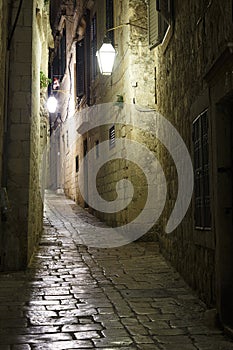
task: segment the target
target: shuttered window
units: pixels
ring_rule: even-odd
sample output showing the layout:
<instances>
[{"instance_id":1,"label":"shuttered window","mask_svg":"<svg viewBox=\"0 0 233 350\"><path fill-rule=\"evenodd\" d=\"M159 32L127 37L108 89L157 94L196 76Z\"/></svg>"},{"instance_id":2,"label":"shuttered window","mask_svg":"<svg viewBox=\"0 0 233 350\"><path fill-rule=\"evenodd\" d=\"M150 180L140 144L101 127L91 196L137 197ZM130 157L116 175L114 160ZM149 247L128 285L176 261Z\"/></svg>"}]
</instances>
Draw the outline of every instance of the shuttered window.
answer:
<instances>
[{"instance_id":1,"label":"shuttered window","mask_svg":"<svg viewBox=\"0 0 233 350\"><path fill-rule=\"evenodd\" d=\"M114 31L109 31L108 33L108 29L112 29L114 26L114 1L112 0L106 0L106 29L108 38L110 39L113 46L114 46Z\"/></svg>"},{"instance_id":2,"label":"shuttered window","mask_svg":"<svg viewBox=\"0 0 233 350\"><path fill-rule=\"evenodd\" d=\"M161 44L170 24L171 24L172 16L172 5L171 0L149 0L148 13L148 24L149 32L148 30L149 48L153 48Z\"/></svg>"},{"instance_id":3,"label":"shuttered window","mask_svg":"<svg viewBox=\"0 0 233 350\"><path fill-rule=\"evenodd\" d=\"M76 47L76 93L77 97L82 98L85 92L85 51L84 40L79 41L81 42L77 42Z\"/></svg>"},{"instance_id":4,"label":"shuttered window","mask_svg":"<svg viewBox=\"0 0 233 350\"><path fill-rule=\"evenodd\" d=\"M66 70L66 30L64 27L60 40L59 45L57 48L53 61L53 77L57 77L61 82Z\"/></svg>"},{"instance_id":5,"label":"shuttered window","mask_svg":"<svg viewBox=\"0 0 233 350\"><path fill-rule=\"evenodd\" d=\"M59 49L60 53L60 58L60 75L63 77L65 73L66 67L66 29L64 28L62 33L62 37L60 43Z\"/></svg>"},{"instance_id":6,"label":"shuttered window","mask_svg":"<svg viewBox=\"0 0 233 350\"><path fill-rule=\"evenodd\" d=\"M207 110L197 117L193 124L193 133L194 155L194 176L195 180L194 185L194 200L195 198L194 213L195 227L198 229L210 229L211 227L210 195L209 178L209 152L208 129L208 115Z\"/></svg>"},{"instance_id":7,"label":"shuttered window","mask_svg":"<svg viewBox=\"0 0 233 350\"><path fill-rule=\"evenodd\" d=\"M60 78L60 67L59 60L59 56L60 55L56 54L53 60L53 76L58 78L59 80Z\"/></svg>"},{"instance_id":8,"label":"shuttered window","mask_svg":"<svg viewBox=\"0 0 233 350\"><path fill-rule=\"evenodd\" d=\"M76 47L76 96L81 99L85 95L85 101L89 106L90 100L90 65L91 35L90 10L87 10L85 16L86 27L85 36L81 41L77 42Z\"/></svg>"},{"instance_id":9,"label":"shuttered window","mask_svg":"<svg viewBox=\"0 0 233 350\"><path fill-rule=\"evenodd\" d=\"M90 55L91 49L91 30L90 11L88 10L86 10L86 31L84 40L85 40L85 85L85 89L86 101L89 106L90 103L90 91L91 71Z\"/></svg>"},{"instance_id":10,"label":"shuttered window","mask_svg":"<svg viewBox=\"0 0 233 350\"><path fill-rule=\"evenodd\" d=\"M91 79L94 81L97 75L97 59L96 55L97 49L97 18L96 14L95 14L92 19L91 24L91 34L90 32L91 38Z\"/></svg>"}]
</instances>

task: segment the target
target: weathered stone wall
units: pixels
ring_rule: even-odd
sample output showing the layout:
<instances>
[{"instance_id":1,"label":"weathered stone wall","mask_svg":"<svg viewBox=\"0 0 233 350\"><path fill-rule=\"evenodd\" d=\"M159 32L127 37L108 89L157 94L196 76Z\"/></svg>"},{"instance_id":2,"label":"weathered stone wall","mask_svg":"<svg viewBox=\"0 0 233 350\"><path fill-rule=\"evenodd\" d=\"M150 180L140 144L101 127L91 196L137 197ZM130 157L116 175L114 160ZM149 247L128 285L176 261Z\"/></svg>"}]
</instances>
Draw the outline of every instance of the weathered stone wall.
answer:
<instances>
[{"instance_id":1,"label":"weathered stone wall","mask_svg":"<svg viewBox=\"0 0 233 350\"><path fill-rule=\"evenodd\" d=\"M157 87L158 109L178 130L186 143L191 155L193 151L192 146L192 122L205 108L209 106L208 93L204 103L200 99L207 87L204 77L210 67L224 48L227 42L232 40L232 16L231 1L226 1L224 5L220 2L196 1L176 1L174 9L174 33L167 47L161 45L154 51L157 70ZM176 267L193 287L198 290L201 297L210 305L215 304L215 246L214 217L212 224L212 229L206 232L194 230L192 205L185 218L176 231L169 235L161 233L159 237L163 253ZM170 195L163 215L162 224L164 228L176 199L177 185L177 178L174 183L175 165L169 161L169 156L162 148L160 152L167 179ZM192 107L195 103L197 105L196 112L192 114ZM210 131L212 123L210 119Z\"/></svg>"},{"instance_id":2,"label":"weathered stone wall","mask_svg":"<svg viewBox=\"0 0 233 350\"><path fill-rule=\"evenodd\" d=\"M4 264L6 269L15 269L24 267L27 263L27 245L28 223L28 207L29 185L30 161L30 126L31 104L31 81L32 77L31 66L32 60L31 56L32 36L32 3L26 3L24 2L11 44L10 51L9 84L8 126L7 135L7 167L7 188L11 209L10 215L8 215L4 234L5 236L5 260ZM20 2L14 1L13 5L12 26Z\"/></svg>"},{"instance_id":3,"label":"weathered stone wall","mask_svg":"<svg viewBox=\"0 0 233 350\"><path fill-rule=\"evenodd\" d=\"M5 94L4 92L6 88L5 85L6 77L5 79L6 69L6 57L7 35L7 30L8 10L7 1L1 0L0 3L0 92L1 90L0 99L0 181L1 187L3 186L2 179L3 181L2 170L2 166L4 154L3 149L4 129L5 107ZM4 203L0 204L1 209L0 230L0 270L2 269L3 259L3 252L2 248L3 244L2 239L3 239L2 234L3 227L2 226L3 214L4 216L3 209Z\"/></svg>"},{"instance_id":4,"label":"weathered stone wall","mask_svg":"<svg viewBox=\"0 0 233 350\"><path fill-rule=\"evenodd\" d=\"M147 37L147 7L145 1L141 0L133 1L114 1L114 27L120 26L114 32L115 44L117 55L112 76L102 76L99 72L97 78L91 82L91 102L99 105L108 102L116 102L119 94L123 99L124 103L130 106L128 118L133 121L134 113L149 107L155 107L154 75L154 53L149 51ZM59 97L62 119L66 121L62 125L60 149L62 176L65 193L82 205L85 204L79 190L78 179L82 178L87 182L87 175L75 170L75 159L78 154L80 163L84 156L84 143L86 139L88 151L96 146L96 140L100 143L108 139L110 125L102 126L82 135L76 134L77 143L67 145L67 139L71 140L72 130L77 129L72 123L82 124L80 111L76 111L74 120L72 120L72 111L67 115L67 107L68 99L60 93ZM97 215L111 225L123 225L135 218L143 210L147 193L147 187L144 183L145 177L135 164L127 161L123 158L106 164L98 175L97 183L99 192L106 200L113 200L116 194L115 190L117 182L124 177L131 180L135 188L135 196L130 206L123 211L110 214L93 211ZM156 141L147 133L142 134L131 126L122 125L116 125L116 136L145 142L152 151L156 148ZM91 16L97 13L97 48L101 47L105 29L105 1L98 1L90 8ZM71 45L71 36L72 28L68 20L66 24L67 32L67 63L72 53L74 59L70 64L75 63L75 57ZM69 80L68 68L61 84L61 89L66 91L75 84ZM120 104L114 111L116 119L121 112ZM95 114L90 114L90 119L95 118ZM127 25L131 21L135 26ZM142 154L137 154L139 159ZM110 153L115 153L113 149ZM153 239L155 238L154 230Z\"/></svg>"},{"instance_id":5,"label":"weathered stone wall","mask_svg":"<svg viewBox=\"0 0 233 350\"><path fill-rule=\"evenodd\" d=\"M77 176L75 171L76 145L74 143L73 131L76 131L74 123L74 115L77 108L76 85L76 76L75 72L76 64L76 41L79 36L78 25L83 14L83 1L77 2L76 10L74 12L74 1L66 2L65 10L66 16L62 16L60 7L52 1L51 5L53 8L51 22L54 25L53 30L55 45L55 53L60 43L61 36L64 28L66 33L66 68L63 76L59 78L60 87L55 93L58 103L57 112L52 115L52 132L50 144L50 177L49 181L51 189L60 190L64 190L67 195L78 201L76 184Z\"/></svg>"},{"instance_id":6,"label":"weathered stone wall","mask_svg":"<svg viewBox=\"0 0 233 350\"><path fill-rule=\"evenodd\" d=\"M99 73L97 79L93 82L91 91L95 101L99 104L107 102L116 102L118 95L122 96L124 104L128 106L127 114L127 119L133 122L135 113L149 107L155 108L154 75L154 70L153 53L148 49L147 30L147 7L145 2L141 0L135 1L115 1L114 6L114 27L121 26L114 31L115 46L117 53L112 75L108 77L103 76ZM112 226L120 226L130 222L137 217L144 207L147 195L147 187L145 183L145 177L142 171L137 167L137 156L139 160L142 154L137 154L133 162L128 161L124 158L127 153L127 148L122 150L122 158L106 163L99 173L97 179L98 191L104 199L110 201L116 199L116 185L120 179L126 178L131 181L135 189L134 197L129 206L122 211L110 214L95 211L95 214ZM145 142L148 148L154 149L157 146L155 140L142 133L131 125L117 124L117 120L121 119L124 120L119 103L119 108L115 108L116 138L120 138L138 141L140 143ZM90 133L90 137L89 148L93 148L97 139L100 143L108 139L108 131L111 125L106 126L99 128L98 132ZM98 47L100 47L103 38L104 26L104 20L98 23ZM104 1L102 5L98 3L96 11L99 16L104 6ZM127 25L127 23L131 22L136 25ZM114 154L114 149L108 153ZM153 239L155 239L155 234L153 234Z\"/></svg>"},{"instance_id":7,"label":"weathered stone wall","mask_svg":"<svg viewBox=\"0 0 233 350\"><path fill-rule=\"evenodd\" d=\"M7 118L6 148L4 151L6 155L6 161L4 165L6 174L5 181L8 193L11 209L3 226L4 269L20 269L25 267L29 261L34 249L39 234L42 228L42 200L39 188L40 152L40 72L42 56L43 44L46 39L43 35L47 35L40 26L38 22L38 14L43 9L44 1L36 1L24 2L19 17L12 40L10 50L9 81L8 111ZM14 1L12 11L12 26L20 3L18 1ZM45 60L42 65L46 66Z\"/></svg>"},{"instance_id":8,"label":"weathered stone wall","mask_svg":"<svg viewBox=\"0 0 233 350\"><path fill-rule=\"evenodd\" d=\"M7 35L7 31L8 9L7 4L5 1L1 0L0 3L0 29L1 27L0 34L0 85L0 89L2 92L0 96L0 150L0 182L2 178L2 159L3 153L2 151L3 147L3 143L4 121L4 107L5 103L4 99L5 83L5 75L6 55Z\"/></svg>"},{"instance_id":9,"label":"weathered stone wall","mask_svg":"<svg viewBox=\"0 0 233 350\"><path fill-rule=\"evenodd\" d=\"M210 105L208 87L204 78L210 67L223 49L228 41L232 41L232 4L229 0L223 4L218 1L185 1L177 0L174 4L174 19L166 41L155 49L149 51L146 30L127 25L114 30L115 44L118 53L112 75L108 77L99 75L91 84L91 101L96 104L117 101L117 95L121 95L125 103L131 106L130 119L134 118L134 108L137 108L143 119L143 111L148 107L154 108L174 125L184 140L192 158L192 122L202 111ZM215 305L216 296L215 287L215 243L214 220L212 229L208 231L199 231L194 229L193 214L193 207L192 203L184 219L175 231L168 235L163 232L177 198L178 182L176 167L168 151L150 132L142 132L131 126L116 125L116 135L143 143L154 153L161 163L167 180L167 195L165 209L150 238L155 239L158 232L161 249L166 257L173 263L190 284L209 305ZM128 163L121 159L105 164L98 175L97 182L99 193L107 200L112 200L116 197L115 186L119 179L124 177L132 180L136 190L136 194L133 203L125 210L119 213L109 214L92 211L111 225L123 225L132 220L143 207L146 196L146 187L144 183L143 174L139 172L136 166ZM83 135L81 140L70 149L66 144L63 155L69 155L65 160L64 181L66 193L84 206L79 191L76 177L84 175L75 173L75 158L77 154L83 159L84 140L86 139L88 151L94 147L97 139L100 143L108 139L109 125ZM147 14L146 1L138 0L115 0L115 26L132 21L142 27L147 27ZM98 48L100 47L104 34L104 1L97 1L91 10L92 15L97 11L98 19ZM64 126L62 134L65 144L68 125ZM80 126L83 118L77 113ZM213 191L212 179L210 179L211 186Z\"/></svg>"},{"instance_id":10,"label":"weathered stone wall","mask_svg":"<svg viewBox=\"0 0 233 350\"><path fill-rule=\"evenodd\" d=\"M45 106L40 105L45 103L45 99L42 97L43 93L43 89L40 86L40 70L47 76L48 74L48 46L51 39L51 35L50 31L48 5L44 7L44 0L34 1L32 25L32 76L31 87L32 93L31 108L30 143L30 176L29 207L28 218L29 216L28 229L28 259L29 261L42 230L43 201L43 195L42 191L44 184L41 183L44 170L45 162L41 158L42 154L45 149L47 140L48 116Z\"/></svg>"}]
</instances>

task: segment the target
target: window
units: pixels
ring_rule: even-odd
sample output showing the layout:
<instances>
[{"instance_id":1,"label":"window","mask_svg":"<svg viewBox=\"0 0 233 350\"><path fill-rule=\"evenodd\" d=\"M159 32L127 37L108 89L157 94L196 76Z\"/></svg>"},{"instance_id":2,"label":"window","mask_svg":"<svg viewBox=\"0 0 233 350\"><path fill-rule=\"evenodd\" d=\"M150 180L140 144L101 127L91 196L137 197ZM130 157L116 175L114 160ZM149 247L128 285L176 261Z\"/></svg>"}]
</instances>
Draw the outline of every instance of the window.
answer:
<instances>
[{"instance_id":1,"label":"window","mask_svg":"<svg viewBox=\"0 0 233 350\"><path fill-rule=\"evenodd\" d=\"M59 54L61 69L60 73L63 77L64 76L66 68L66 29L64 28L62 33L62 37L60 43L59 49Z\"/></svg>"},{"instance_id":2,"label":"window","mask_svg":"<svg viewBox=\"0 0 233 350\"><path fill-rule=\"evenodd\" d=\"M92 66L91 73L91 79L94 81L97 75L97 59L96 55L97 49L97 18L96 14L95 14L92 19L91 24L91 68Z\"/></svg>"},{"instance_id":3,"label":"window","mask_svg":"<svg viewBox=\"0 0 233 350\"><path fill-rule=\"evenodd\" d=\"M106 0L106 31L114 27L114 1L112 0ZM114 31L109 31L107 35L109 39L110 39L113 46L114 46Z\"/></svg>"},{"instance_id":4,"label":"window","mask_svg":"<svg viewBox=\"0 0 233 350\"><path fill-rule=\"evenodd\" d=\"M210 229L211 225L210 199L209 176L209 153L208 130L208 114L206 110L197 117L193 123L193 133L194 155L194 198L195 202L194 209L194 215L195 227L201 229Z\"/></svg>"},{"instance_id":5,"label":"window","mask_svg":"<svg viewBox=\"0 0 233 350\"><path fill-rule=\"evenodd\" d=\"M109 148L111 148L115 147L115 126L112 126L109 130Z\"/></svg>"},{"instance_id":6,"label":"window","mask_svg":"<svg viewBox=\"0 0 233 350\"><path fill-rule=\"evenodd\" d=\"M66 134L66 147L69 148L69 132L67 129Z\"/></svg>"},{"instance_id":7,"label":"window","mask_svg":"<svg viewBox=\"0 0 233 350\"><path fill-rule=\"evenodd\" d=\"M65 73L66 69L66 29L64 28L61 34L59 45L57 48L53 61L53 77L55 77L59 80L57 81L61 81Z\"/></svg>"},{"instance_id":8,"label":"window","mask_svg":"<svg viewBox=\"0 0 233 350\"><path fill-rule=\"evenodd\" d=\"M75 159L75 164L76 174L79 170L79 155L77 155Z\"/></svg>"},{"instance_id":9,"label":"window","mask_svg":"<svg viewBox=\"0 0 233 350\"><path fill-rule=\"evenodd\" d=\"M148 30L149 42L149 48L153 48L161 44L169 27L171 23L172 17L172 0L149 0L148 13L148 24L149 32Z\"/></svg>"},{"instance_id":10,"label":"window","mask_svg":"<svg viewBox=\"0 0 233 350\"><path fill-rule=\"evenodd\" d=\"M99 141L98 139L95 143L96 157L96 159L99 158Z\"/></svg>"},{"instance_id":11,"label":"window","mask_svg":"<svg viewBox=\"0 0 233 350\"><path fill-rule=\"evenodd\" d=\"M76 43L76 93L77 97L82 98L84 94L85 88L85 54L84 39Z\"/></svg>"},{"instance_id":12,"label":"window","mask_svg":"<svg viewBox=\"0 0 233 350\"><path fill-rule=\"evenodd\" d=\"M76 44L76 96L80 98L81 99L85 94L85 101L89 106L90 98L90 29L91 31L90 24L90 11L87 10L84 19L86 24L86 28L85 37Z\"/></svg>"}]
</instances>

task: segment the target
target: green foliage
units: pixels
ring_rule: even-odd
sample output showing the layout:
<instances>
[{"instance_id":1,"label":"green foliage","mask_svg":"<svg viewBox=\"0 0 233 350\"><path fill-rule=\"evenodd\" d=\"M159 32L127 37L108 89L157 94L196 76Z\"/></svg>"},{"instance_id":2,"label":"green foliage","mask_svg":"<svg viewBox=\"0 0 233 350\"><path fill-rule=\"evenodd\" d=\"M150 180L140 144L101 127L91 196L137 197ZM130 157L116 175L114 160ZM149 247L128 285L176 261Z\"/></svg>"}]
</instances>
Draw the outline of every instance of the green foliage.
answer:
<instances>
[{"instance_id":1,"label":"green foliage","mask_svg":"<svg viewBox=\"0 0 233 350\"><path fill-rule=\"evenodd\" d=\"M53 81L45 75L41 70L40 73L40 88L45 88Z\"/></svg>"}]
</instances>

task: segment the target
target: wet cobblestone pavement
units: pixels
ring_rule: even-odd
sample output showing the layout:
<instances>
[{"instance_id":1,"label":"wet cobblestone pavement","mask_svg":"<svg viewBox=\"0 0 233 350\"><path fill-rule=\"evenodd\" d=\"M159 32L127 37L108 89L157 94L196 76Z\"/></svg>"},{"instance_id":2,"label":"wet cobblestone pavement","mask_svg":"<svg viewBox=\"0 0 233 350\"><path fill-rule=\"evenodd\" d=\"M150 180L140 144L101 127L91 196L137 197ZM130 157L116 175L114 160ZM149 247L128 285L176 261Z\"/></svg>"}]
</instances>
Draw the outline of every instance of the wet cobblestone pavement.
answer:
<instances>
[{"instance_id":1,"label":"wet cobblestone pavement","mask_svg":"<svg viewBox=\"0 0 233 350\"><path fill-rule=\"evenodd\" d=\"M157 243L133 243L119 248L105 249L89 248L81 244L81 236L85 229L91 230L91 224L102 225L97 220L63 196L50 193L47 197L44 225L45 229L39 247L29 268L24 272L5 274L0 274L0 350L88 349L129 350L133 349L152 350L233 350L233 344L218 328L208 328L204 321L205 307L191 291L177 273L166 262L160 254Z\"/></svg>"}]
</instances>

